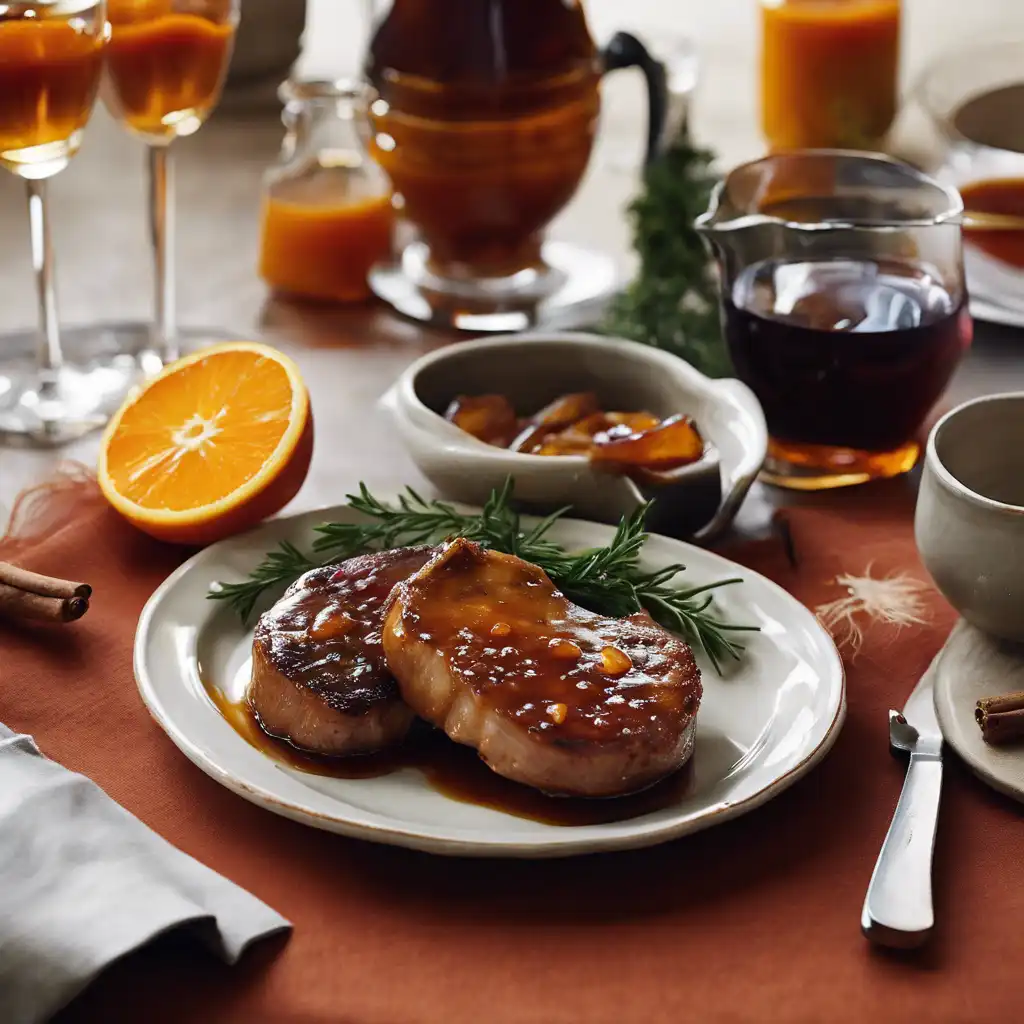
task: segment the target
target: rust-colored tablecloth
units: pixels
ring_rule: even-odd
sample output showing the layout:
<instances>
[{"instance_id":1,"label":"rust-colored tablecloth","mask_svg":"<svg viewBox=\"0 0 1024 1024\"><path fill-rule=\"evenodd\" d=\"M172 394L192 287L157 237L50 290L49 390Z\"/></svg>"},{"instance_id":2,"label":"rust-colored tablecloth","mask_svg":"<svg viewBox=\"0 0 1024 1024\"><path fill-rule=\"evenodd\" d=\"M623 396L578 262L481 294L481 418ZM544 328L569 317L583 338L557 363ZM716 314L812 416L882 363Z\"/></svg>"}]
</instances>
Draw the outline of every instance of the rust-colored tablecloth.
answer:
<instances>
[{"instance_id":1,"label":"rust-colored tablecloth","mask_svg":"<svg viewBox=\"0 0 1024 1024\"><path fill-rule=\"evenodd\" d=\"M836 746L824 763L785 794L739 820L664 846L639 852L544 862L450 860L344 839L285 821L234 796L194 768L151 721L135 691L131 655L136 619L147 596L183 555L137 535L79 486L73 522L13 548L17 559L40 571L90 580L97 591L88 617L68 628L29 631L0 626L0 720L34 735L47 755L87 775L167 839L255 893L296 924L290 940L267 943L233 970L172 936L116 965L59 1017L62 1022L236 1024L463 1024L724 1022L1009 1021L1020 1019L1024 974L1024 830L1017 806L984 788L950 755L938 838L935 886L938 928L928 949L903 956L875 951L859 934L859 918L866 885L902 783L903 767L887 754L887 708L901 704L952 626L952 611L932 592L913 585L925 579L913 549L909 505L899 489L871 488L843 501L843 512L804 508L787 513L799 567L792 568L778 540L749 545L737 555L815 608L849 595L839 576L903 574L921 601L901 629L854 609L864 642L856 658L847 650L849 714Z\"/></svg>"}]
</instances>

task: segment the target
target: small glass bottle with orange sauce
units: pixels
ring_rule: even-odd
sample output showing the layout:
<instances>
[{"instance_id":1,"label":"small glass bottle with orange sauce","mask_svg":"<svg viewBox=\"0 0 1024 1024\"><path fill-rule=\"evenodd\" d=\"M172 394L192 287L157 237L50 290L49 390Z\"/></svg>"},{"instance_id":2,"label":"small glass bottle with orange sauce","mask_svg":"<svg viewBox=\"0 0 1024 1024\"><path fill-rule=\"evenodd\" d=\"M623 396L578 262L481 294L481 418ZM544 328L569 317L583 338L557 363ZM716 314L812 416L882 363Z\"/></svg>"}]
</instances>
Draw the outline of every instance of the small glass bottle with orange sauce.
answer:
<instances>
[{"instance_id":1,"label":"small glass bottle with orange sauce","mask_svg":"<svg viewBox=\"0 0 1024 1024\"><path fill-rule=\"evenodd\" d=\"M815 148L879 149L895 117L897 101L901 0L758 0L762 11L761 100L763 132L772 150Z\"/></svg>"},{"instance_id":2,"label":"small glass bottle with orange sauce","mask_svg":"<svg viewBox=\"0 0 1024 1024\"><path fill-rule=\"evenodd\" d=\"M357 125L364 96L361 86L345 82L287 81L279 92L284 105L283 120L287 130L280 163L267 173L263 200L259 273L274 291L322 301L357 302L370 297L367 275L373 264L390 259L393 253L394 214L391 185L385 173L362 148Z\"/></svg>"}]
</instances>

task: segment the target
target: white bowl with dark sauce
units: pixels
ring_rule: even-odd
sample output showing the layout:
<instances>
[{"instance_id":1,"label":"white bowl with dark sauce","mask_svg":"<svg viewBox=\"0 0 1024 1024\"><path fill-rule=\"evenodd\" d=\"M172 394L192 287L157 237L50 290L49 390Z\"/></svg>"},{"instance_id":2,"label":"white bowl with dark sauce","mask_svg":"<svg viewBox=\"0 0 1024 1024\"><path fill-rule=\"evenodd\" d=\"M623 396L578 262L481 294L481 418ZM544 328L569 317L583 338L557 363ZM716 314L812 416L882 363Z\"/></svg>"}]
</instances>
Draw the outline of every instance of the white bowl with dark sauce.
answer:
<instances>
[{"instance_id":1,"label":"white bowl with dark sauce","mask_svg":"<svg viewBox=\"0 0 1024 1024\"><path fill-rule=\"evenodd\" d=\"M406 370L383 399L406 446L421 472L446 498L479 505L510 476L514 480L516 500L529 510L543 512L571 505L576 516L612 524L647 500L656 499L648 520L648 529L674 536L714 537L730 524L766 457L767 433L762 409L752 392L737 379L712 380L674 355L628 341L585 334L547 332L506 336L452 346L424 356ZM529 416L560 395L594 391L603 410L648 411L663 419L682 414L691 417L706 444L701 459L658 475L656 483L596 467L585 455L535 455L508 450L477 439L445 418L446 409L458 396L500 393L509 399L519 416Z\"/></svg>"}]
</instances>

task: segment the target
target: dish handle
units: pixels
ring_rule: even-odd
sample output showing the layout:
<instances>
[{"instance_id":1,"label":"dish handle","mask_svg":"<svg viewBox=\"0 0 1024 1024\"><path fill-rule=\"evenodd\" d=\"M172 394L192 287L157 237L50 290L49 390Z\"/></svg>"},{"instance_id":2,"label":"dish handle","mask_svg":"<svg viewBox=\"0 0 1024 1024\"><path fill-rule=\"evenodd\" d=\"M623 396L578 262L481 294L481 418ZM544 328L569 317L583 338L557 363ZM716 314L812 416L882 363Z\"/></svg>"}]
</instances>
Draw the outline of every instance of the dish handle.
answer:
<instances>
[{"instance_id":1,"label":"dish handle","mask_svg":"<svg viewBox=\"0 0 1024 1024\"><path fill-rule=\"evenodd\" d=\"M714 388L740 414L731 421L730 431L738 443L720 448L720 467L722 498L714 517L694 534L693 540L705 542L715 539L730 525L762 467L767 454L767 430L761 405L751 390L739 380L730 378L714 382Z\"/></svg>"}]
</instances>

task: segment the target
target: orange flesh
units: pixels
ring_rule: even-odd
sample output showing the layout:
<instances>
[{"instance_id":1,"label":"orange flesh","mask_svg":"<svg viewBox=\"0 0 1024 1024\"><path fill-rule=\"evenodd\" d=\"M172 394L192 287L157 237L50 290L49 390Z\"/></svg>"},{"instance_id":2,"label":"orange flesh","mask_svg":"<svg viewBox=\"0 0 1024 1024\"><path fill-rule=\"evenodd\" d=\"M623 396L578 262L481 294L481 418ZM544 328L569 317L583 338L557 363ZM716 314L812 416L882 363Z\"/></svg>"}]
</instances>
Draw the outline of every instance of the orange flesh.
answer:
<instances>
[{"instance_id":1,"label":"orange flesh","mask_svg":"<svg viewBox=\"0 0 1024 1024\"><path fill-rule=\"evenodd\" d=\"M259 472L278 447L288 427L293 407L293 386L284 368L273 360L249 351L227 351L202 359L154 383L140 400L126 409L107 447L107 471L117 493L146 509L184 511L208 505L227 497Z\"/></svg>"}]
</instances>

